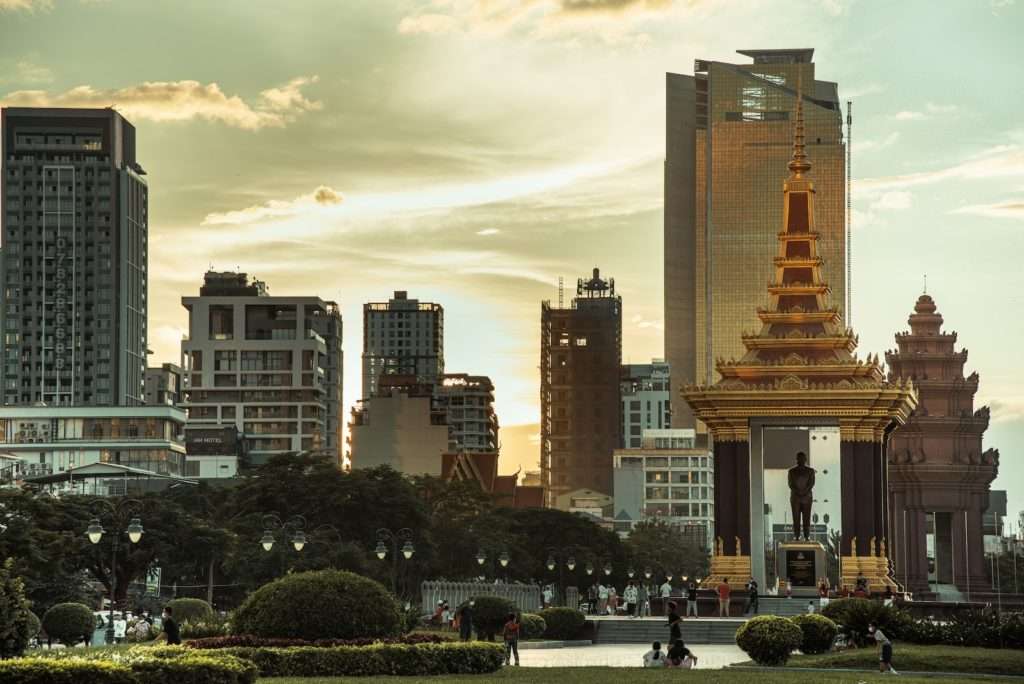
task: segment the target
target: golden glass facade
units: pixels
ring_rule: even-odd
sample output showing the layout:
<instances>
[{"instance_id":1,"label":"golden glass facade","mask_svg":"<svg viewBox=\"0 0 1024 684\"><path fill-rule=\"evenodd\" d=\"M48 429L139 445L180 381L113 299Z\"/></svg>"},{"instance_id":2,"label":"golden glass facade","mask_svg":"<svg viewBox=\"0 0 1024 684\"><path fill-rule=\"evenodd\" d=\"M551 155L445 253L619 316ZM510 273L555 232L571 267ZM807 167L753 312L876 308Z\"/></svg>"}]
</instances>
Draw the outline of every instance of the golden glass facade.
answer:
<instances>
[{"instance_id":1,"label":"golden glass facade","mask_svg":"<svg viewBox=\"0 0 1024 684\"><path fill-rule=\"evenodd\" d=\"M772 259L777 249L777 227L783 223L779 168L784 168L792 153L793 125L798 87L803 84L807 153L813 164L811 176L819 192L815 204L824 278L832 287L831 301L841 307L845 299L845 145L836 83L816 81L810 50L746 51L755 63L740 65L698 60L695 77L669 75L665 202L665 257L666 355L679 386L691 383L713 383L718 379L714 367L717 359L741 358L745 352L740 334L758 330L755 308L766 304L766 283L774 276ZM673 427L692 427L690 413L673 414Z\"/></svg>"}]
</instances>

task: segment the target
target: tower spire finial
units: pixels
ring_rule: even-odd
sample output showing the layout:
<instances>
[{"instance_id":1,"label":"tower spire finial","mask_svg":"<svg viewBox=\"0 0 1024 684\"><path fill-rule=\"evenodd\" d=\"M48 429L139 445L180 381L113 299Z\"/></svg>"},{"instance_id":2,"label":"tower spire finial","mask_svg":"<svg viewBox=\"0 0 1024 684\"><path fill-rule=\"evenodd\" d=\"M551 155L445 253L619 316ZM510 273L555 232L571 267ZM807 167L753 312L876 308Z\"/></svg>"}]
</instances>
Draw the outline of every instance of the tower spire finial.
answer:
<instances>
[{"instance_id":1,"label":"tower spire finial","mask_svg":"<svg viewBox=\"0 0 1024 684\"><path fill-rule=\"evenodd\" d=\"M791 178L799 179L812 168L805 152L803 111L802 96L802 74L798 74L798 82L796 112L796 120L794 129L793 158L787 165L791 173Z\"/></svg>"}]
</instances>

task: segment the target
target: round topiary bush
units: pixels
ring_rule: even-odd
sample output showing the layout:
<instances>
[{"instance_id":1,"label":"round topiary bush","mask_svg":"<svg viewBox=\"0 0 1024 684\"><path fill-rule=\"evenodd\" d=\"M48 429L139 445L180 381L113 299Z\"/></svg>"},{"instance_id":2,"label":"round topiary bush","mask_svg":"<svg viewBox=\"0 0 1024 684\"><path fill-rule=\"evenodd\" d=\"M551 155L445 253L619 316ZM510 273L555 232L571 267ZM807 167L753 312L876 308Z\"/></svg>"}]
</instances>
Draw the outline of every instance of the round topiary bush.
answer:
<instances>
[{"instance_id":1,"label":"round topiary bush","mask_svg":"<svg viewBox=\"0 0 1024 684\"><path fill-rule=\"evenodd\" d=\"M170 607L174 618L179 624L184 622L195 623L207 621L213 618L214 613L211 605L202 599L192 598L178 598L167 603L167 607Z\"/></svg>"},{"instance_id":2,"label":"round topiary bush","mask_svg":"<svg viewBox=\"0 0 1024 684\"><path fill-rule=\"evenodd\" d=\"M520 619L521 623L521 639L538 639L542 638L547 628L545 620L537 614L528 614L522 614Z\"/></svg>"},{"instance_id":3,"label":"round topiary bush","mask_svg":"<svg viewBox=\"0 0 1024 684\"><path fill-rule=\"evenodd\" d=\"M47 636L68 646L72 646L84 640L89 640L96 625L96 618L88 606L78 603L61 603L53 606L47 610L42 619L42 626Z\"/></svg>"},{"instance_id":4,"label":"round topiary bush","mask_svg":"<svg viewBox=\"0 0 1024 684\"><path fill-rule=\"evenodd\" d=\"M821 614L836 623L844 636L858 646L864 646L874 642L868 632L868 625L873 623L890 637L901 637L901 626L904 621L899 611L880 602L862 598L846 598L831 601L823 609Z\"/></svg>"},{"instance_id":5,"label":"round topiary bush","mask_svg":"<svg viewBox=\"0 0 1024 684\"><path fill-rule=\"evenodd\" d=\"M544 637L549 639L560 640L569 640L576 639L584 627L586 620L585 616L581 611L565 607L555 607L542 610L538 614L544 621L546 625Z\"/></svg>"},{"instance_id":6,"label":"round topiary bush","mask_svg":"<svg viewBox=\"0 0 1024 684\"><path fill-rule=\"evenodd\" d=\"M234 614L231 627L234 634L272 638L321 639L350 639L362 637L393 637L402 633L404 625L400 611L392 595L379 582L338 569L291 574L262 586L248 597Z\"/></svg>"},{"instance_id":7,"label":"round topiary bush","mask_svg":"<svg viewBox=\"0 0 1024 684\"><path fill-rule=\"evenodd\" d=\"M500 633L510 613L518 613L516 605L510 600L496 596L485 595L473 598L474 602L472 617L473 626L479 638L489 641L493 641L496 634Z\"/></svg>"},{"instance_id":8,"label":"round topiary bush","mask_svg":"<svg viewBox=\"0 0 1024 684\"><path fill-rule=\"evenodd\" d=\"M42 627L39 617L33 612L29 611L27 615L28 627L28 638L31 639L39 635Z\"/></svg>"},{"instance_id":9,"label":"round topiary bush","mask_svg":"<svg viewBox=\"0 0 1024 684\"><path fill-rule=\"evenodd\" d=\"M800 649L803 654L816 654L825 653L831 650L838 632L838 626L831 619L819 614L801 614L789 619L802 630L802 641Z\"/></svg>"},{"instance_id":10,"label":"round topiary bush","mask_svg":"<svg viewBox=\"0 0 1024 684\"><path fill-rule=\"evenodd\" d=\"M746 622L736 633L736 643L758 665L776 666L785 664L792 652L801 646L802 638L801 628L787 618L771 615L761 615Z\"/></svg>"}]
</instances>

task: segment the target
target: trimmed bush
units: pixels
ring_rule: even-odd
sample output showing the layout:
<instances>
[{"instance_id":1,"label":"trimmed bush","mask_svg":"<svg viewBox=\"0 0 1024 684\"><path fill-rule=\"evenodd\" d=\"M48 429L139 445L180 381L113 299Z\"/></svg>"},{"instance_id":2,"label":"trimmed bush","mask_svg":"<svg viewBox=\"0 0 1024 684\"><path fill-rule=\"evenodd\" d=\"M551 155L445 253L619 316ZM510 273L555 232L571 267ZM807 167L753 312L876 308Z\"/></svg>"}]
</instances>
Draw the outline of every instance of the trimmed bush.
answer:
<instances>
[{"instance_id":1,"label":"trimmed bush","mask_svg":"<svg viewBox=\"0 0 1024 684\"><path fill-rule=\"evenodd\" d=\"M106 684L123 680L106 678L111 671L116 677L124 673L108 669L95 673L74 671L71 664L80 664L121 667L128 671L132 684L253 684L258 674L257 668L253 663L228 654L196 652L180 646L164 647L134 647L127 650L93 649L73 649L52 650L22 661L49 664L49 671L43 666L35 666L29 671L33 678L40 669L43 678L39 680L32 678L25 681L52 681L48 677L57 677L68 668L80 679L74 679L75 684ZM0 669L0 681L22 683L15 675L9 681Z\"/></svg>"},{"instance_id":2,"label":"trimmed bush","mask_svg":"<svg viewBox=\"0 0 1024 684\"><path fill-rule=\"evenodd\" d=\"M539 639L543 637L547 628L545 620L540 615L527 613L521 616L521 639Z\"/></svg>"},{"instance_id":3,"label":"trimmed bush","mask_svg":"<svg viewBox=\"0 0 1024 684\"><path fill-rule=\"evenodd\" d=\"M538 616L544 620L546 627L544 634L545 638L557 640L570 640L578 638L584 627L586 620L585 615L580 611L565 607L554 607L539 611Z\"/></svg>"},{"instance_id":4,"label":"trimmed bush","mask_svg":"<svg viewBox=\"0 0 1024 684\"><path fill-rule=\"evenodd\" d=\"M12 575L13 560L8 558L0 568L0 659L21 656L34 634L38 632L38 620L31 612L24 591L24 585L21 579ZM35 620L34 626L31 620Z\"/></svg>"},{"instance_id":5,"label":"trimmed bush","mask_svg":"<svg viewBox=\"0 0 1024 684\"><path fill-rule=\"evenodd\" d=\"M190 639L220 637L228 635L228 623L226 619L214 615L206 619L192 621L180 622L181 632L182 639Z\"/></svg>"},{"instance_id":6,"label":"trimmed bush","mask_svg":"<svg viewBox=\"0 0 1024 684\"><path fill-rule=\"evenodd\" d=\"M885 606L882 602L861 598L847 598L830 601L823 609L821 614L836 623L844 636L859 647L873 644L875 640L868 634L868 625L873 623L889 636L899 638L906 620L895 608Z\"/></svg>"},{"instance_id":7,"label":"trimmed bush","mask_svg":"<svg viewBox=\"0 0 1024 684\"><path fill-rule=\"evenodd\" d=\"M504 649L501 645L478 642L452 642L441 644L401 645L397 644L378 644L370 646L321 648L311 647L267 648L233 648L222 651L257 664L260 677L339 677L392 675L397 676L423 676L457 674L484 674L497 671L503 665Z\"/></svg>"},{"instance_id":8,"label":"trimmed bush","mask_svg":"<svg viewBox=\"0 0 1024 684\"><path fill-rule=\"evenodd\" d=\"M413 633L394 638L378 639L324 639L313 641L298 639L279 639L265 638L243 635L204 638L191 640L185 643L185 647L201 650L213 650L240 647L254 648L265 647L279 648L298 647L317 647L321 648L343 646L366 646L379 643L413 645L431 643L446 643L454 641L454 636L443 633Z\"/></svg>"},{"instance_id":9,"label":"trimmed bush","mask_svg":"<svg viewBox=\"0 0 1024 684\"><path fill-rule=\"evenodd\" d=\"M760 665L773 666L784 665L792 652L801 647L802 637L801 628L787 618L770 615L763 615L753 618L742 625L736 634L736 643L756 663Z\"/></svg>"},{"instance_id":10,"label":"trimmed bush","mask_svg":"<svg viewBox=\"0 0 1024 684\"><path fill-rule=\"evenodd\" d=\"M144 659L133 662L131 667L139 684L181 684L185 682L200 682L204 684L253 684L258 674L257 667L252 662L232 656L219 654L215 656L196 654L190 654L178 657Z\"/></svg>"},{"instance_id":11,"label":"trimmed bush","mask_svg":"<svg viewBox=\"0 0 1024 684\"><path fill-rule=\"evenodd\" d=\"M0 661L0 681L11 684L140 684L127 665L112 662L42 658L22 658L11 660Z\"/></svg>"},{"instance_id":12,"label":"trimmed bush","mask_svg":"<svg viewBox=\"0 0 1024 684\"><path fill-rule=\"evenodd\" d=\"M78 603L61 603L53 606L47 610L42 619L42 626L47 636L68 646L72 646L91 636L96 624L96 618L88 606Z\"/></svg>"},{"instance_id":13,"label":"trimmed bush","mask_svg":"<svg viewBox=\"0 0 1024 684\"><path fill-rule=\"evenodd\" d=\"M802 630L802 640L800 649L803 654L818 654L830 651L838 633L838 626L831 619L819 614L801 614L789 619Z\"/></svg>"},{"instance_id":14,"label":"trimmed bush","mask_svg":"<svg viewBox=\"0 0 1024 684\"><path fill-rule=\"evenodd\" d=\"M474 603L472 620L474 629L480 639L494 642L495 635L501 633L509 614L518 612L516 605L511 601L501 597L489 595L485 595L474 598Z\"/></svg>"},{"instance_id":15,"label":"trimmed bush","mask_svg":"<svg viewBox=\"0 0 1024 684\"><path fill-rule=\"evenodd\" d=\"M292 574L264 585L248 597L233 616L232 631L236 634L273 638L324 639L349 639L363 637L393 637L403 633L403 620L397 604L389 592L378 582L346 571L325 570Z\"/></svg>"},{"instance_id":16,"label":"trimmed bush","mask_svg":"<svg viewBox=\"0 0 1024 684\"><path fill-rule=\"evenodd\" d=\"M28 624L28 637L31 639L39 635L42 628L41 622L38 616L33 611L29 611L27 616Z\"/></svg>"},{"instance_id":17,"label":"trimmed bush","mask_svg":"<svg viewBox=\"0 0 1024 684\"><path fill-rule=\"evenodd\" d=\"M194 623L205 622L213 619L214 613L210 604L203 600L194 598L176 598L167 603L167 607L172 609L173 618L180 624L187 622Z\"/></svg>"}]
</instances>

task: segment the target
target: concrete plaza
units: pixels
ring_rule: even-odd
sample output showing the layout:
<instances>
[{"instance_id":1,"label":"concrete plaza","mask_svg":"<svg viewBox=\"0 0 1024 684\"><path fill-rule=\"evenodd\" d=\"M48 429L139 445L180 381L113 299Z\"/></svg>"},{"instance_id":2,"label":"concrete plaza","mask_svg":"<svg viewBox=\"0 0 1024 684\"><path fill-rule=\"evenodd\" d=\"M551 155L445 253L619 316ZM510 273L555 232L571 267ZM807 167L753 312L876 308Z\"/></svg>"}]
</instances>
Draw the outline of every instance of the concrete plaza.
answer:
<instances>
[{"instance_id":1,"label":"concrete plaza","mask_svg":"<svg viewBox=\"0 0 1024 684\"><path fill-rule=\"evenodd\" d=\"M583 667L587 666L622 667L639 667L642 663L642 656L651 647L637 644L607 644L553 649L522 649L520 653L522 666L535 667ZM694 645L691 650L698 658L698 669L719 669L732 664L744 662L750 659L736 645Z\"/></svg>"}]
</instances>

